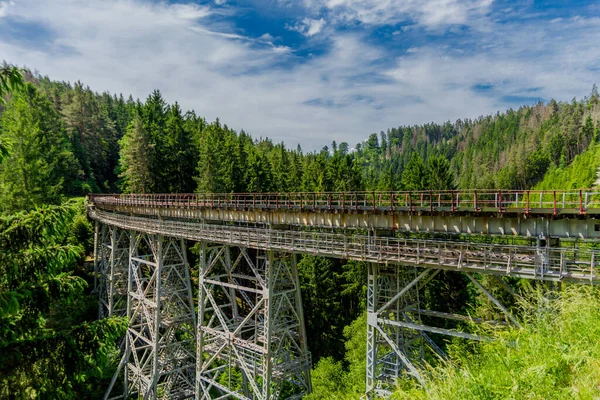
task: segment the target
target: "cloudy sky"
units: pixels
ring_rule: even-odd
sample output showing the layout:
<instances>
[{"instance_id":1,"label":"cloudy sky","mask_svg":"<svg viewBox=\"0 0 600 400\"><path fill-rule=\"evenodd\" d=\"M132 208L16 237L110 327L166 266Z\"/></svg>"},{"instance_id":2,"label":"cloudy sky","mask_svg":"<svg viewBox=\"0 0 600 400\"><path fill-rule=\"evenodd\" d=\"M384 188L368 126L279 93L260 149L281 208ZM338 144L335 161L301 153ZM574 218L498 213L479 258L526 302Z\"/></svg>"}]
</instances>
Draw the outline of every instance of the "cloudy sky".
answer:
<instances>
[{"instance_id":1,"label":"cloudy sky","mask_svg":"<svg viewBox=\"0 0 600 400\"><path fill-rule=\"evenodd\" d=\"M160 89L169 102L178 101L184 109L193 109L211 121L218 117L235 130L244 129L256 137L266 136L294 147L300 142L306 150L319 149L333 140L355 144L371 134L394 126L470 118L552 98L568 101L588 94L600 75L600 6L591 1L405 0L225 0L176 2L141 0L0 0L0 60L29 67L56 80L82 81L96 91L128 94L144 99L154 88Z\"/></svg>"}]
</instances>

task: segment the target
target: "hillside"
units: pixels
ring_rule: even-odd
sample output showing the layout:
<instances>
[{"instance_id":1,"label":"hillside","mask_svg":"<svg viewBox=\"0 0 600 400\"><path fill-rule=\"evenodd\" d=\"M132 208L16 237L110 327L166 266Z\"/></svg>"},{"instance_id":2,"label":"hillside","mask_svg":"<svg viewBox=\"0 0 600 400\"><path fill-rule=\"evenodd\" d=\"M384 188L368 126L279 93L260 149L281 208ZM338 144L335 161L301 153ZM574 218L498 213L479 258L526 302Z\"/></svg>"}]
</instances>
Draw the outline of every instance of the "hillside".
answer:
<instances>
[{"instance_id":1,"label":"hillside","mask_svg":"<svg viewBox=\"0 0 600 400\"><path fill-rule=\"evenodd\" d=\"M71 199L92 192L251 192L397 190L493 188L569 188L593 185L600 165L599 123L600 107L597 90L584 99L567 102L550 101L472 120L397 127L371 136L353 147L346 142L334 143L318 151L287 149L286 145L233 130L220 120L209 122L194 111L183 111L178 104L168 104L157 89L143 101L120 95L93 92L82 83L57 82L37 74L25 73L26 85L19 85L0 107L0 258L0 354L11 354L0 366L0 397L33 398L94 398L106 387L118 362L113 353L125 327L123 320L96 320L96 295L91 292L93 277L84 259L93 249L93 228L85 216L84 201ZM313 373L315 392L310 398L357 398L364 393L366 263L303 255L298 264L309 346L315 366ZM463 275L444 272L431 281L424 293L423 305L446 312L468 312L482 305ZM497 351L493 347L464 350L473 363L463 363L464 371L474 371L485 362L475 356ZM455 367L442 364L432 375L432 384L446 390L436 379ZM193 276L197 276L198 254L195 248L188 254ZM535 322L522 340L538 340ZM426 396L409 382L404 390ZM563 327L541 325L555 333Z\"/></svg>"},{"instance_id":2,"label":"hillside","mask_svg":"<svg viewBox=\"0 0 600 400\"><path fill-rule=\"evenodd\" d=\"M34 84L25 94L14 95L4 108L0 122L2 139L11 145L10 160L0 167L0 210L12 210L17 203L26 208L47 202L57 204L65 197L93 192L139 191L148 192L185 192L312 191L389 190L443 188L494 188L515 189L534 188L548 174L555 174L569 166L597 140L600 106L596 89L586 98L569 102L552 101L471 120L398 127L370 136L351 150L351 144L334 142L320 151L303 152L300 148L288 149L284 143L274 143L267 138L255 139L244 131L236 132L220 121L209 122L192 111L184 112L178 104L167 104L158 91L152 92L144 102L120 95L94 93L82 83L53 82L48 78L29 73L25 78ZM572 178L550 179L557 188L579 186ZM43 155L34 166L29 160L38 153Z\"/></svg>"}]
</instances>

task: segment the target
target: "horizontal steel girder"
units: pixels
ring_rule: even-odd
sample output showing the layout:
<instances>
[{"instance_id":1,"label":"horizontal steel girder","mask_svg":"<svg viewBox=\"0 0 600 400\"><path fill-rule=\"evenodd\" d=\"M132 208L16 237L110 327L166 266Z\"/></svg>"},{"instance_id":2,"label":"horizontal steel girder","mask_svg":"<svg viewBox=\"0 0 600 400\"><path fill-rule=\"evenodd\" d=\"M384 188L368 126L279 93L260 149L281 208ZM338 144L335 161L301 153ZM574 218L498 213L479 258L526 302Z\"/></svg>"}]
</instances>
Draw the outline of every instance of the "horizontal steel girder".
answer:
<instances>
[{"instance_id":1,"label":"horizontal steel girder","mask_svg":"<svg viewBox=\"0 0 600 400\"><path fill-rule=\"evenodd\" d=\"M460 242L394 238L319 232L271 230L262 228L252 228L205 224L198 222L129 216L116 213L90 209L89 214L91 218L107 224L138 231L194 240L248 247L257 249L276 250L379 263L395 263L439 269L512 276L530 279L553 281L568 281L596 284L600 283L600 254L598 250L566 248L542 248L494 244L480 244Z\"/></svg>"},{"instance_id":2,"label":"horizontal steel girder","mask_svg":"<svg viewBox=\"0 0 600 400\"><path fill-rule=\"evenodd\" d=\"M561 191L556 194L543 192L531 193L527 203L527 192L501 193L479 193L479 202L473 200L473 192L458 192L451 198L448 193L413 193L410 198L404 193L368 193L338 193L274 195L171 195L97 195L90 197L96 208L136 215L209 221L334 228L396 230L404 232L429 232L449 234L476 234L533 237L541 236L567 238L600 239L600 192Z\"/></svg>"}]
</instances>

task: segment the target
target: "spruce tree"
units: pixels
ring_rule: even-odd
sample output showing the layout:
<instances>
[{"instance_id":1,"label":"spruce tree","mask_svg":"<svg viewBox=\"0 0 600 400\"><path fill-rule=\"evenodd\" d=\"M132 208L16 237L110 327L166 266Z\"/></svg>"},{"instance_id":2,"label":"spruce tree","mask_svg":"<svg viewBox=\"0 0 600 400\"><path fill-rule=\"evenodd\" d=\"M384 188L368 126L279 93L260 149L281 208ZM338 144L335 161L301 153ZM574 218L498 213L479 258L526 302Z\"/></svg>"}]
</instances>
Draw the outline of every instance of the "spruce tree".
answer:
<instances>
[{"instance_id":1,"label":"spruce tree","mask_svg":"<svg viewBox=\"0 0 600 400\"><path fill-rule=\"evenodd\" d=\"M14 95L2 115L0 136L3 142L7 144L9 156L5 158L0 166L0 209L11 211L33 208L47 203L58 204L65 195L81 194L81 187L77 185L80 170L67 137L60 115L54 110L50 101L29 83L24 92Z\"/></svg>"},{"instance_id":2,"label":"spruce tree","mask_svg":"<svg viewBox=\"0 0 600 400\"><path fill-rule=\"evenodd\" d=\"M121 172L119 176L122 180L121 185L121 189L126 192L133 193L145 193L149 192L150 178L149 154L151 149L148 136L144 128L141 116L137 115L130 124L125 135L119 142L121 147L120 156L121 163L120 168Z\"/></svg>"}]
</instances>

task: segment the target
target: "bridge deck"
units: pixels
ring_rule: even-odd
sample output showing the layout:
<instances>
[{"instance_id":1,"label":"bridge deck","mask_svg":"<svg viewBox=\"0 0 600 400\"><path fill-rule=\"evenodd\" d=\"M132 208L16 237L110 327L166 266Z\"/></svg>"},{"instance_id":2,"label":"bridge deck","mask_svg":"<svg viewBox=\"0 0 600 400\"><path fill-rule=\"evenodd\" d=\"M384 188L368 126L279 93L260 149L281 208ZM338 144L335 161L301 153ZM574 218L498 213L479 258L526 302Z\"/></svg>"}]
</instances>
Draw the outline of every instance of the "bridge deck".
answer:
<instances>
[{"instance_id":1,"label":"bridge deck","mask_svg":"<svg viewBox=\"0 0 600 400\"><path fill-rule=\"evenodd\" d=\"M276 249L299 253L379 263L391 263L440 269L501 275L552 281L567 281L596 284L600 282L600 251L583 248L540 248L536 247L473 243L380 237L323 232L272 229L208 224L197 221L164 219L127 215L91 208L89 214L91 218L104 223L122 228L197 241L205 241L261 249Z\"/></svg>"}]
</instances>

